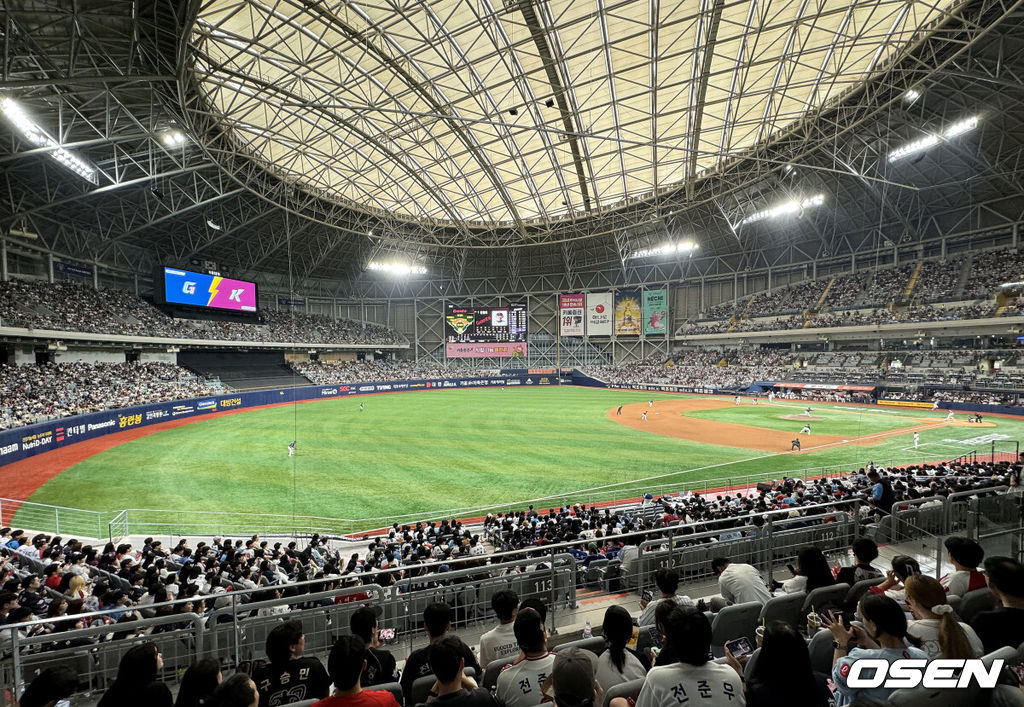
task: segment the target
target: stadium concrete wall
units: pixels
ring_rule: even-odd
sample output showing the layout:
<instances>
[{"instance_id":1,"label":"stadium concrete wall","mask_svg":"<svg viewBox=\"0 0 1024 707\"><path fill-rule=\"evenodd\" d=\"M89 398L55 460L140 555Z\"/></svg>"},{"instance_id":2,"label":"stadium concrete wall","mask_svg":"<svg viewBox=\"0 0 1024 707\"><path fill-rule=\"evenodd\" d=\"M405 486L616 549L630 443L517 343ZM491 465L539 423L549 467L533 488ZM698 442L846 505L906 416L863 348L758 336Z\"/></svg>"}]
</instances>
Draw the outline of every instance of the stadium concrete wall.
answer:
<instances>
[{"instance_id":1,"label":"stadium concrete wall","mask_svg":"<svg viewBox=\"0 0 1024 707\"><path fill-rule=\"evenodd\" d=\"M73 444L120 431L185 418L200 418L211 413L235 411L250 408L332 398L372 394L488 387L557 385L560 379L552 373L533 374L524 371L513 375L500 375L483 378L435 379L355 383L340 385L308 386L222 394L206 397L153 403L62 418L0 432L0 466ZM566 375L561 382L572 383Z\"/></svg>"}]
</instances>

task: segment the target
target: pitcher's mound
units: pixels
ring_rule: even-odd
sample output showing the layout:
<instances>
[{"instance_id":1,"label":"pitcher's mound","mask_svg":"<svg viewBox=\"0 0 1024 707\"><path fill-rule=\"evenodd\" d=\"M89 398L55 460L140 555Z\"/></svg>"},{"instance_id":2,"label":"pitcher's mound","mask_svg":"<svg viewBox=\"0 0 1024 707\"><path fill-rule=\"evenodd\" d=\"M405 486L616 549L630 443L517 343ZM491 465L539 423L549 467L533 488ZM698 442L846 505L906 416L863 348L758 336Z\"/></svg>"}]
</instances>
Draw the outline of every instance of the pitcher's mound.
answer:
<instances>
[{"instance_id":1,"label":"pitcher's mound","mask_svg":"<svg viewBox=\"0 0 1024 707\"><path fill-rule=\"evenodd\" d=\"M824 420L824 418L813 416L808 417L804 415L798 414L794 414L792 415L784 415L780 417L783 419L797 421L804 421L808 422L815 421L820 421Z\"/></svg>"}]
</instances>

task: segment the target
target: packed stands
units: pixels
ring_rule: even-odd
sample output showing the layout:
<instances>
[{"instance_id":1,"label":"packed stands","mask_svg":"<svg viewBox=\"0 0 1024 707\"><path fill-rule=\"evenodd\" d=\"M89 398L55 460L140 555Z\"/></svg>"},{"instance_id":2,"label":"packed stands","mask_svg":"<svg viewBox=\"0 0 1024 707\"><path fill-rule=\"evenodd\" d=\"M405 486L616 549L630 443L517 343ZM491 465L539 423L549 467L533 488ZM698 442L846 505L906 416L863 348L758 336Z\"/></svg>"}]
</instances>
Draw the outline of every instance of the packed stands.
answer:
<instances>
[{"instance_id":1,"label":"packed stands","mask_svg":"<svg viewBox=\"0 0 1024 707\"><path fill-rule=\"evenodd\" d=\"M379 361L341 361L335 362L313 361L292 364L296 371L317 385L346 384L356 382L370 382L400 380L441 379L461 375L458 371L444 365L395 361L391 362Z\"/></svg>"},{"instance_id":2,"label":"packed stands","mask_svg":"<svg viewBox=\"0 0 1024 707\"><path fill-rule=\"evenodd\" d=\"M262 342L290 342L316 344L388 344L405 343L405 338L389 328L375 324L302 313L270 310L263 312L261 324L172 318L145 301L126 292L115 290L98 290L78 283L12 280L0 283L0 325L32 329L139 336Z\"/></svg>"},{"instance_id":3,"label":"packed stands","mask_svg":"<svg viewBox=\"0 0 1024 707\"><path fill-rule=\"evenodd\" d=\"M582 369L584 373L612 385L627 385L648 383L724 389L743 389L756 381L781 379L791 364L791 355L787 352L763 349L731 349L726 351L690 351L677 353L669 361L662 357L655 357L616 366L595 366Z\"/></svg>"},{"instance_id":4,"label":"packed stands","mask_svg":"<svg viewBox=\"0 0 1024 707\"><path fill-rule=\"evenodd\" d=\"M80 413L154 402L209 395L220 391L220 385L199 378L177 365L157 362L116 364L106 363L63 362L40 365L0 365L0 387L3 391L0 429L22 426L46 419L75 415Z\"/></svg>"}]
</instances>

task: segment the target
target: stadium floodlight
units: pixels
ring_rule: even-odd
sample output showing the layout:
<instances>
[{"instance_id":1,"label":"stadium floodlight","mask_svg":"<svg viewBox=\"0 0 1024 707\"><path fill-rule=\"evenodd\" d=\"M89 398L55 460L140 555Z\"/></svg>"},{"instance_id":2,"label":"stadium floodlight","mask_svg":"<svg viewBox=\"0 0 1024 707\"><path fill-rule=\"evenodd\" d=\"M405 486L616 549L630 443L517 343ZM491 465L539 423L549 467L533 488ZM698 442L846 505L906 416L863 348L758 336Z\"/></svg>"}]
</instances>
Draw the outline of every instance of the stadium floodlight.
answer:
<instances>
[{"instance_id":1,"label":"stadium floodlight","mask_svg":"<svg viewBox=\"0 0 1024 707\"><path fill-rule=\"evenodd\" d=\"M91 164L64 148L34 121L14 99L4 98L0 103L0 109L8 120L23 136L28 142L37 147L50 149L49 156L69 170L93 184L99 184L97 170Z\"/></svg>"},{"instance_id":2,"label":"stadium floodlight","mask_svg":"<svg viewBox=\"0 0 1024 707\"><path fill-rule=\"evenodd\" d=\"M173 147L181 145L185 142L185 135L180 131L174 130L166 132L162 136L162 141L166 147Z\"/></svg>"},{"instance_id":3,"label":"stadium floodlight","mask_svg":"<svg viewBox=\"0 0 1024 707\"><path fill-rule=\"evenodd\" d=\"M908 156L932 148L944 140L948 141L974 129L979 121L976 115L950 124L940 133L931 133L898 148L889 153L888 162L895 162Z\"/></svg>"},{"instance_id":4,"label":"stadium floodlight","mask_svg":"<svg viewBox=\"0 0 1024 707\"><path fill-rule=\"evenodd\" d=\"M904 100L908 103L911 104L917 101L921 97L921 93L917 90L912 88L906 91L903 96Z\"/></svg>"},{"instance_id":5,"label":"stadium floodlight","mask_svg":"<svg viewBox=\"0 0 1024 707\"><path fill-rule=\"evenodd\" d=\"M755 212L743 218L740 223L744 225L767 219L802 213L804 211L810 208L821 206L824 202L825 198L823 194L816 195L802 199L795 199L778 204L770 208Z\"/></svg>"},{"instance_id":6,"label":"stadium floodlight","mask_svg":"<svg viewBox=\"0 0 1024 707\"><path fill-rule=\"evenodd\" d=\"M425 267L417 265L410 265L398 263L386 263L373 261L368 264L367 269L394 275L422 275L428 273Z\"/></svg>"},{"instance_id":7,"label":"stadium floodlight","mask_svg":"<svg viewBox=\"0 0 1024 707\"><path fill-rule=\"evenodd\" d=\"M206 221L207 226L211 229L215 231L219 231L223 228L211 219L208 218Z\"/></svg>"},{"instance_id":8,"label":"stadium floodlight","mask_svg":"<svg viewBox=\"0 0 1024 707\"><path fill-rule=\"evenodd\" d=\"M627 259L641 258L678 253L692 253L700 247L698 243L691 241L683 241L676 243L667 243L660 246L646 249L641 249L634 251L627 256Z\"/></svg>"}]
</instances>

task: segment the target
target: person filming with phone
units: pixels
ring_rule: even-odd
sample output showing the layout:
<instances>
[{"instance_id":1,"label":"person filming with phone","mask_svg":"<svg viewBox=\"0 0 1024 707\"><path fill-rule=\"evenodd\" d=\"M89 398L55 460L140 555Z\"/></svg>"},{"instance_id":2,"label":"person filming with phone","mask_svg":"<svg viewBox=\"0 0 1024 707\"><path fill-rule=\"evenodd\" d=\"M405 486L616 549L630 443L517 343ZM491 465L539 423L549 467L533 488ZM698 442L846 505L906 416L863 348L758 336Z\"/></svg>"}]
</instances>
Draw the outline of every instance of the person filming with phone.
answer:
<instances>
[{"instance_id":1,"label":"person filming with phone","mask_svg":"<svg viewBox=\"0 0 1024 707\"><path fill-rule=\"evenodd\" d=\"M767 624L764 630L762 646L750 668L745 684L747 707L790 707L795 704L804 707L826 707L831 696L827 683L827 676L813 671L806 641L794 628L781 621L774 621ZM726 659L742 678L744 669L740 661L745 659L749 660L753 651L747 638L741 638L725 643Z\"/></svg>"}]
</instances>

